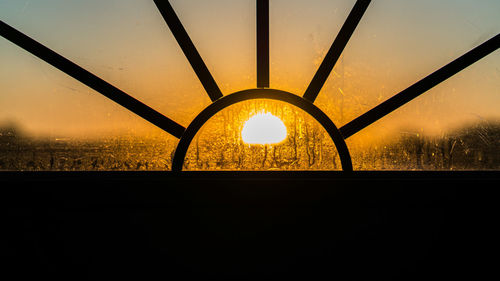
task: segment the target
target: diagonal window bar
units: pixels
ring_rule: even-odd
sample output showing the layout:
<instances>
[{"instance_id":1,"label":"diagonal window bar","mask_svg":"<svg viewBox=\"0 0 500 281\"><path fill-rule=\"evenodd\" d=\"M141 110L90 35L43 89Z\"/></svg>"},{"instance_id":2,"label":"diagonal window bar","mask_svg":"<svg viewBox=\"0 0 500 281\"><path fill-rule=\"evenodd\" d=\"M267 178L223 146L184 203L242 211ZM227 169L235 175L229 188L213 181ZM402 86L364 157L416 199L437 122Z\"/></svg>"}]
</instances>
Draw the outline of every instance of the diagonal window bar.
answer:
<instances>
[{"instance_id":1,"label":"diagonal window bar","mask_svg":"<svg viewBox=\"0 0 500 281\"><path fill-rule=\"evenodd\" d=\"M257 16L256 20L257 24L257 88L270 88L270 75L269 52L269 0L257 0Z\"/></svg>"},{"instance_id":2,"label":"diagonal window bar","mask_svg":"<svg viewBox=\"0 0 500 281\"><path fill-rule=\"evenodd\" d=\"M497 35L460 57L426 77L399 93L382 103L340 128L340 130L344 138L348 138L393 111L444 81L476 62L498 49L500 46L500 34Z\"/></svg>"},{"instance_id":3,"label":"diagonal window bar","mask_svg":"<svg viewBox=\"0 0 500 281\"><path fill-rule=\"evenodd\" d=\"M185 128L174 121L170 119L115 87L91 73L24 34L8 25L0 20L0 35L22 48L60 70L98 92L124 107L155 125L174 136L180 138L185 130Z\"/></svg>"},{"instance_id":4,"label":"diagonal window bar","mask_svg":"<svg viewBox=\"0 0 500 281\"><path fill-rule=\"evenodd\" d=\"M343 51L353 33L372 0L358 0L351 11L329 50L316 73L305 92L303 97L311 102L314 102L330 74Z\"/></svg>"},{"instance_id":5,"label":"diagonal window bar","mask_svg":"<svg viewBox=\"0 0 500 281\"><path fill-rule=\"evenodd\" d=\"M197 50L168 0L153 0L168 26L196 74L206 91L212 101L214 101L222 97L222 93Z\"/></svg>"}]
</instances>

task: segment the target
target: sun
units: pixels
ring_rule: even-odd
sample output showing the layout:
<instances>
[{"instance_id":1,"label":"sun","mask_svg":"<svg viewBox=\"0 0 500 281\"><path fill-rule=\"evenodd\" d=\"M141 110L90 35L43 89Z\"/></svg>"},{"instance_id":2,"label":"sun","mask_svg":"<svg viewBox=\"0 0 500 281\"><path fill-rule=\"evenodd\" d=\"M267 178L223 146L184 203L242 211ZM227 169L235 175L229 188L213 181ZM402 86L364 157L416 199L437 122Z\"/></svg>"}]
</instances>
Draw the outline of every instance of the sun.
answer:
<instances>
[{"instance_id":1,"label":"sun","mask_svg":"<svg viewBox=\"0 0 500 281\"><path fill-rule=\"evenodd\" d=\"M287 136L287 129L282 120L276 116L268 112L261 112L249 118L244 124L241 134L243 142L250 144L276 144L281 142L285 140Z\"/></svg>"}]
</instances>

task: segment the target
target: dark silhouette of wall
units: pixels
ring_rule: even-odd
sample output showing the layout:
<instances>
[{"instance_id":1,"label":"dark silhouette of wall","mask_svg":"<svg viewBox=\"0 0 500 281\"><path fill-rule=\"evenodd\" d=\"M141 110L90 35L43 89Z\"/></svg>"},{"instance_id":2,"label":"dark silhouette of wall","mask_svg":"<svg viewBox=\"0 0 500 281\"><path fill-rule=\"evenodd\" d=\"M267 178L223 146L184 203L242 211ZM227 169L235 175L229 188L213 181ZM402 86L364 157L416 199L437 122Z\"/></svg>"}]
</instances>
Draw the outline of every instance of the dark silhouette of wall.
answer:
<instances>
[{"instance_id":1,"label":"dark silhouette of wall","mask_svg":"<svg viewBox=\"0 0 500 281\"><path fill-rule=\"evenodd\" d=\"M3 172L0 177L2 214L3 273L22 278L81 279L94 280L131 278L145 280L154 277L252 279L267 277L331 278L365 280L440 280L461 277L474 279L488 276L495 269L488 253L495 252L497 203L493 188L499 184L499 172L356 172L351 174L326 172L191 173L151 172L137 173L133 172L41 173Z\"/></svg>"}]
</instances>

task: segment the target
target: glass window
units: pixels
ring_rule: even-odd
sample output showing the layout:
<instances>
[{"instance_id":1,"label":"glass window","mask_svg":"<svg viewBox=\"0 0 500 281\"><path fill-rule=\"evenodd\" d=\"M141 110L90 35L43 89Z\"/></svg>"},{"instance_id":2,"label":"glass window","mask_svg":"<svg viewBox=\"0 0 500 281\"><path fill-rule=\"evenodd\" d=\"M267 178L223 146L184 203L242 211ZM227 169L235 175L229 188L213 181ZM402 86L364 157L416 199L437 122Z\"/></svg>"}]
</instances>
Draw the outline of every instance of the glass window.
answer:
<instances>
[{"instance_id":1,"label":"glass window","mask_svg":"<svg viewBox=\"0 0 500 281\"><path fill-rule=\"evenodd\" d=\"M7 40L0 37L0 170L170 170L178 139ZM203 86L153 1L81 1L47 0L34 1L0 0L0 20L48 47L186 128L211 101ZM371 2L314 103L340 128L356 118L499 33L500 29L500 2L496 0L421 0L378 0ZM496 50L484 58L369 126L346 139L354 170L500 170L500 52ZM336 149L317 123L299 110L291 110L282 120L289 131L283 145L243 144L241 134L243 124L254 115L269 108L274 115L293 106L283 103L254 101L231 106L212 118L191 144L186 159L186 169L232 169L243 170L294 169L333 170L340 169L335 153ZM352 0L270 0L270 87L302 96L356 2ZM171 0L171 4L218 86L224 95L256 87L256 7L254 0ZM301 139L296 148L284 147L293 142L292 134L298 127L289 122L298 118L316 128L319 139L313 141ZM297 163L290 165L292 149L298 149ZM222 135L212 136L216 131L208 127L224 129ZM244 111L248 104L263 107ZM226 115L237 116L227 125ZM267 153L277 153L272 163ZM245 163L240 159L255 159Z\"/></svg>"}]
</instances>

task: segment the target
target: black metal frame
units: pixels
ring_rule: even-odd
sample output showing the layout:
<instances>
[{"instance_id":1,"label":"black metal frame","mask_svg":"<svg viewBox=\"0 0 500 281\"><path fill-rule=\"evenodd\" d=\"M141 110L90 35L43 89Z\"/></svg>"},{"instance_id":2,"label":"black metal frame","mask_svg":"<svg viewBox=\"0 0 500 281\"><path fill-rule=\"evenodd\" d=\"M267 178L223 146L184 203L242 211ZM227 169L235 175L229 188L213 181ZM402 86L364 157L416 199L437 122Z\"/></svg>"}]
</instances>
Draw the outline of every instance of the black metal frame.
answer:
<instances>
[{"instance_id":1,"label":"black metal frame","mask_svg":"<svg viewBox=\"0 0 500 281\"><path fill-rule=\"evenodd\" d=\"M216 101L203 110L190 124L184 133L177 146L172 163L172 171L178 171L182 170L184 159L190 144L192 140L201 128L212 116L229 106L246 100L259 99L267 99L283 101L296 106L300 108L309 114L319 122L327 132L334 143L338 151L343 171L352 171L352 161L346 143L339 130L327 115L312 103L298 96L288 92L274 89L252 89L245 90L228 95Z\"/></svg>"},{"instance_id":2,"label":"black metal frame","mask_svg":"<svg viewBox=\"0 0 500 281\"><path fill-rule=\"evenodd\" d=\"M213 115L231 104L250 99L272 99L287 102L303 109L314 117L325 128L337 147L344 171L352 171L352 166L350 156L344 140L442 82L496 50L500 47L500 33L472 50L399 93L338 129L327 115L313 104L346 45L372 0L357 0L357 1L303 96L301 97L283 91L270 89L269 66L269 0L257 0L257 89L251 89L224 96L206 66L168 0L153 0L206 91L213 103L200 113L186 128L144 104L117 88L1 21L0 22L0 35L29 52L138 115L172 135L180 139L173 161L172 170L181 171L185 155L192 139L203 125Z\"/></svg>"}]
</instances>

